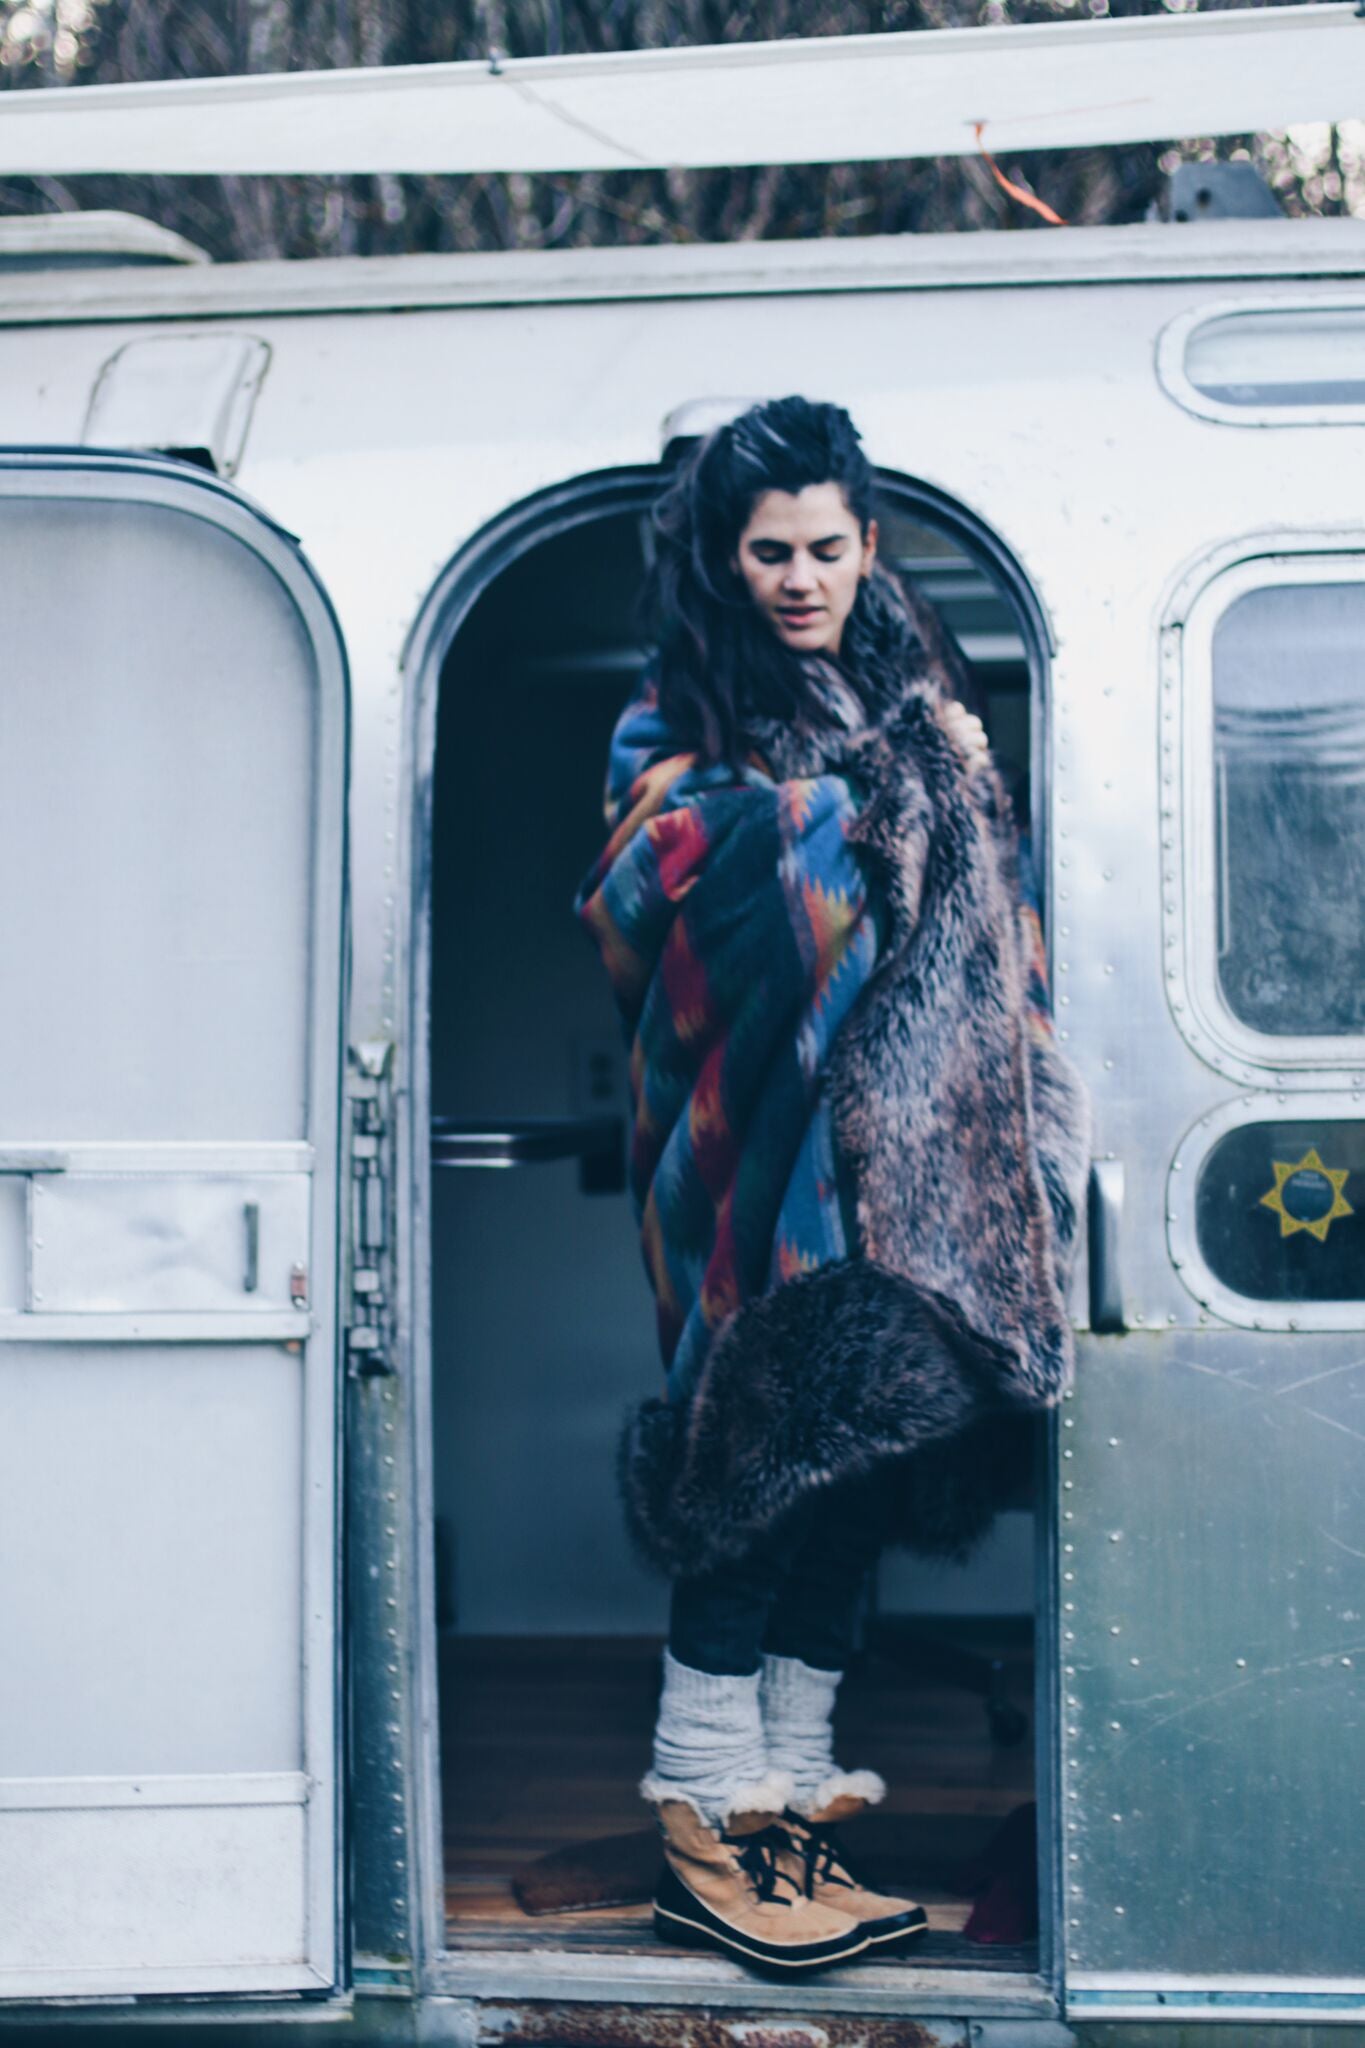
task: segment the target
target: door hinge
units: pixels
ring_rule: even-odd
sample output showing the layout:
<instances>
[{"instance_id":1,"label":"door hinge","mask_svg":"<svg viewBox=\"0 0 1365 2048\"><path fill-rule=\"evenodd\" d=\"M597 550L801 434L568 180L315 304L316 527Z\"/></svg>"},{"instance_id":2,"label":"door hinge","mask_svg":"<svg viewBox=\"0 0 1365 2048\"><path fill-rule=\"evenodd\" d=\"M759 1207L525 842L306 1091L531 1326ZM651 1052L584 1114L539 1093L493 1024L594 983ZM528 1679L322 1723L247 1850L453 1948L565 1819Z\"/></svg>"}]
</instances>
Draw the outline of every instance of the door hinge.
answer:
<instances>
[{"instance_id":1,"label":"door hinge","mask_svg":"<svg viewBox=\"0 0 1365 2048\"><path fill-rule=\"evenodd\" d=\"M371 1060L354 1066L348 1076L350 1183L347 1338L348 1370L356 1377L388 1376L395 1372L388 1311L392 1181L391 1172L389 1094L384 1062L377 1073Z\"/></svg>"}]
</instances>

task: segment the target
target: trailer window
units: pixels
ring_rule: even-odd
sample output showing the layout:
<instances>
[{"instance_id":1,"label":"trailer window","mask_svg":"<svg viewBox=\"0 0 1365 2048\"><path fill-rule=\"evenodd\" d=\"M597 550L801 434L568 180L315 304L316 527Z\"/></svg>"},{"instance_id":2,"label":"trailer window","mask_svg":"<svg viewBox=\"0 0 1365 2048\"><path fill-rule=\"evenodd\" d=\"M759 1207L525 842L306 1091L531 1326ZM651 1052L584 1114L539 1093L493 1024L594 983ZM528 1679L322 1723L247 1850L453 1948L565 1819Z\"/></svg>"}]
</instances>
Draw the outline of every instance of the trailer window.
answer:
<instances>
[{"instance_id":1,"label":"trailer window","mask_svg":"<svg viewBox=\"0 0 1365 2048\"><path fill-rule=\"evenodd\" d=\"M1268 586L1250 591L1230 605L1215 627L1212 644L1218 981L1224 1001L1237 1019L1262 1035L1315 1038L1357 1035L1365 1031L1365 646L1365 584L1341 581Z\"/></svg>"},{"instance_id":2,"label":"trailer window","mask_svg":"<svg viewBox=\"0 0 1365 2048\"><path fill-rule=\"evenodd\" d=\"M1350 424L1365 419L1365 305L1355 304L1240 307L1179 317L1163 335L1158 351L1158 373L1169 394L1188 411L1232 425Z\"/></svg>"},{"instance_id":3,"label":"trailer window","mask_svg":"<svg viewBox=\"0 0 1365 2048\"><path fill-rule=\"evenodd\" d=\"M1365 1123L1323 1119L1250 1123L1231 1129L1211 1149L1197 1177L1196 1228L1200 1254L1215 1277L1238 1295L1257 1301L1314 1303L1365 1301Z\"/></svg>"}]
</instances>

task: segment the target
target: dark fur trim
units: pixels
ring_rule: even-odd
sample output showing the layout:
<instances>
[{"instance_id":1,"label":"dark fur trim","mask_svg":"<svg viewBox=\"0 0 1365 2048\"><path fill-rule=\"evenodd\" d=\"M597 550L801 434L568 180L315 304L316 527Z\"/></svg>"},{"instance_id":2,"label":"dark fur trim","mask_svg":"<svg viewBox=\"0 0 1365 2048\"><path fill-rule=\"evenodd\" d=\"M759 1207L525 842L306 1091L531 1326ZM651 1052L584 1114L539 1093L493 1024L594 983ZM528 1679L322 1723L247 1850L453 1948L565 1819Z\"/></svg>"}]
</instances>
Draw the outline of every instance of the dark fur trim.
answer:
<instances>
[{"instance_id":1,"label":"dark fur trim","mask_svg":"<svg viewBox=\"0 0 1365 2048\"><path fill-rule=\"evenodd\" d=\"M958 1555L984 1527L1018 1463L1020 1428L1007 1412L1051 1405L1070 1381L1073 1348L1063 1289L1080 1213L1088 1146L1084 1091L1057 1047L1030 1032L1010 804L993 769L966 770L938 718L933 693L916 684L888 729L859 736L815 762L810 738L765 734L765 755L781 777L838 767L867 791L856 832L880 887L890 929L880 967L835 1039L826 1079L837 1138L857 1184L860 1257L795 1279L746 1304L719 1332L685 1409L648 1402L629 1425L621 1449L621 1483L631 1530L642 1552L668 1572L691 1574L738 1555L812 1490L894 1460L900 1535L927 1551Z\"/></svg>"}]
</instances>

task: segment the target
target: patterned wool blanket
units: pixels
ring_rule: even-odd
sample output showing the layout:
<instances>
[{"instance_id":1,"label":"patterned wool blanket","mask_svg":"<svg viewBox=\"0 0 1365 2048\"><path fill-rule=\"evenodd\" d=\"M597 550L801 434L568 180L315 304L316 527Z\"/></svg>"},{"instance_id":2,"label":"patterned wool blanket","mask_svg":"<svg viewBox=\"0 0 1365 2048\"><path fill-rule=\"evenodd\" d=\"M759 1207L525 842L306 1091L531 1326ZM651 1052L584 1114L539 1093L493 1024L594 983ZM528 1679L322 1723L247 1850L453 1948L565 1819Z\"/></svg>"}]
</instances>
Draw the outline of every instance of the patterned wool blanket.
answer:
<instances>
[{"instance_id":1,"label":"patterned wool blanket","mask_svg":"<svg viewBox=\"0 0 1365 2048\"><path fill-rule=\"evenodd\" d=\"M873 970L878 948L875 912L849 834L857 815L857 793L845 777L830 774L776 781L757 759L738 771L677 750L648 683L617 724L610 751L606 807L610 838L579 893L576 909L600 948L630 1040L634 1130L630 1172L672 1403L687 1398L716 1329L745 1301L788 1278L847 1256L852 1247L852 1189L838 1162L821 1081L833 1037Z\"/></svg>"},{"instance_id":2,"label":"patterned wool blanket","mask_svg":"<svg viewBox=\"0 0 1365 2048\"><path fill-rule=\"evenodd\" d=\"M1085 1098L1050 1033L1037 918L1021 900L1019 845L1005 794L992 768L968 771L938 718L936 689L914 678L885 728L814 741L771 727L741 769L678 750L648 684L617 725L608 771L609 842L578 896L578 912L602 951L629 1037L636 1118L631 1177L667 1373L666 1399L643 1403L623 1439L620 1482L639 1547L669 1571L696 1571L735 1555L812 1489L891 1460L906 1460L904 1538L938 1551L959 1549L988 1519L997 1490L976 1447L976 1425L1056 1400L1071 1374L1071 1336L1062 1295L1085 1173Z\"/></svg>"}]
</instances>

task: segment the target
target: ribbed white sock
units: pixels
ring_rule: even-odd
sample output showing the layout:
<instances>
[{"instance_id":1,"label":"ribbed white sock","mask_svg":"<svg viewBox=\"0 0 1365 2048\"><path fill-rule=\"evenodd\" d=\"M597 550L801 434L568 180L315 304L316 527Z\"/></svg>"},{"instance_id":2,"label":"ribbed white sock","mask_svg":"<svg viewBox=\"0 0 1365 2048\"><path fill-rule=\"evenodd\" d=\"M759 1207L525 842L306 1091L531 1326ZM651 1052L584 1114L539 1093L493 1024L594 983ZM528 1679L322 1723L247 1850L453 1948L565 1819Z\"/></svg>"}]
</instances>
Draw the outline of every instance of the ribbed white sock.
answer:
<instances>
[{"instance_id":1,"label":"ribbed white sock","mask_svg":"<svg viewBox=\"0 0 1365 2048\"><path fill-rule=\"evenodd\" d=\"M760 1705L769 1766L789 1775L793 1785L792 1806L806 1814L818 1812L837 1797L848 1796L875 1803L885 1795L884 1782L873 1771L842 1772L834 1763L832 1715L841 1673L812 1668L799 1659L765 1655L760 1676Z\"/></svg>"},{"instance_id":2,"label":"ribbed white sock","mask_svg":"<svg viewBox=\"0 0 1365 2048\"><path fill-rule=\"evenodd\" d=\"M708 1825L724 1825L734 1813L746 1812L778 1812L788 1803L792 1787L786 1776L769 1772L759 1700L759 1677L707 1674L681 1664L665 1650L663 1687L654 1739L652 1769L640 1785L642 1796L654 1803L678 1799L691 1806Z\"/></svg>"}]
</instances>

